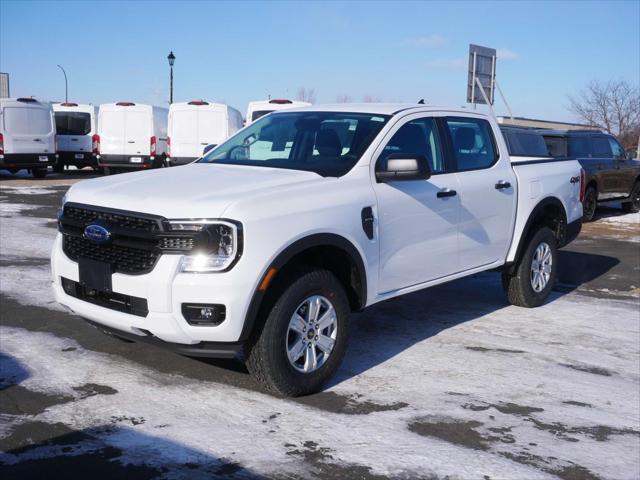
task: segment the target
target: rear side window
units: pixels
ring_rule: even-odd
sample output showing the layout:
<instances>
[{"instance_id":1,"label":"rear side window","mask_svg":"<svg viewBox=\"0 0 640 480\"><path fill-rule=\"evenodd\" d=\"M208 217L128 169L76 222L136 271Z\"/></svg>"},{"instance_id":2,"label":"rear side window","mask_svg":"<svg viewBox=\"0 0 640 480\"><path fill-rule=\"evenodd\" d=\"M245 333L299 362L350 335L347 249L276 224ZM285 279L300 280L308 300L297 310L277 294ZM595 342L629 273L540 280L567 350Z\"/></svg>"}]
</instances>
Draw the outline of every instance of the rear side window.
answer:
<instances>
[{"instance_id":1,"label":"rear side window","mask_svg":"<svg viewBox=\"0 0 640 480\"><path fill-rule=\"evenodd\" d=\"M542 135L534 132L520 131L504 131L510 155L515 156L540 157L546 157L550 156L546 144Z\"/></svg>"},{"instance_id":2,"label":"rear side window","mask_svg":"<svg viewBox=\"0 0 640 480\"><path fill-rule=\"evenodd\" d=\"M590 156L589 139L586 137L569 137L568 142L568 152L570 157L577 158L586 158Z\"/></svg>"},{"instance_id":3,"label":"rear side window","mask_svg":"<svg viewBox=\"0 0 640 480\"><path fill-rule=\"evenodd\" d=\"M259 110L261 111L256 111L252 112L251 121L254 121L267 114L272 112L274 110Z\"/></svg>"},{"instance_id":4,"label":"rear side window","mask_svg":"<svg viewBox=\"0 0 640 480\"><path fill-rule=\"evenodd\" d=\"M385 159L392 154L405 154L413 156L422 155L426 158L432 173L440 173L444 171L444 164L440 146L438 139L436 126L433 118L421 118L409 122L404 125L395 133L382 152L381 158Z\"/></svg>"},{"instance_id":5,"label":"rear side window","mask_svg":"<svg viewBox=\"0 0 640 480\"><path fill-rule=\"evenodd\" d=\"M612 151L607 137L601 136L597 136L592 138L592 156L598 158L612 158Z\"/></svg>"},{"instance_id":6,"label":"rear side window","mask_svg":"<svg viewBox=\"0 0 640 480\"><path fill-rule=\"evenodd\" d=\"M91 117L89 113L79 112L55 112L56 130L58 135L86 135L90 133L91 129Z\"/></svg>"},{"instance_id":7,"label":"rear side window","mask_svg":"<svg viewBox=\"0 0 640 480\"><path fill-rule=\"evenodd\" d=\"M46 135L52 132L53 128L50 111L42 108L6 107L3 112L4 120L4 129L9 133L20 135Z\"/></svg>"},{"instance_id":8,"label":"rear side window","mask_svg":"<svg viewBox=\"0 0 640 480\"><path fill-rule=\"evenodd\" d=\"M566 137L556 136L544 136L545 143L550 155L555 158L566 157L568 156L568 142Z\"/></svg>"},{"instance_id":9,"label":"rear side window","mask_svg":"<svg viewBox=\"0 0 640 480\"><path fill-rule=\"evenodd\" d=\"M482 169L491 167L497 160L497 154L490 125L486 120L480 119L456 117L447 117L446 122L451 136L454 153L457 164L457 171Z\"/></svg>"},{"instance_id":10,"label":"rear side window","mask_svg":"<svg viewBox=\"0 0 640 480\"><path fill-rule=\"evenodd\" d=\"M610 145L611 151L612 149L613 158L620 159L625 159L626 155L625 151L620 144L615 138L611 137L607 137Z\"/></svg>"}]
</instances>

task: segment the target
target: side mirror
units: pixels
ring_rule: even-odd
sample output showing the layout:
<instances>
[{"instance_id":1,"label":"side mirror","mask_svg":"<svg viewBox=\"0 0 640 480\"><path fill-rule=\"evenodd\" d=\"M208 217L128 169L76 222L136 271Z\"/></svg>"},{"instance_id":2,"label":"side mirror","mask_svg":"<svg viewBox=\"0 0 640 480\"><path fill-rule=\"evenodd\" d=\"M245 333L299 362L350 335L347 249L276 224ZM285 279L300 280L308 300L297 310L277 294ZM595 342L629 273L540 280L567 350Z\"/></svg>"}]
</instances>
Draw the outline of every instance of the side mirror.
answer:
<instances>
[{"instance_id":1,"label":"side mirror","mask_svg":"<svg viewBox=\"0 0 640 480\"><path fill-rule=\"evenodd\" d=\"M379 160L376 167L376 179L378 183L393 181L414 180L428 180L431 176L431 172L426 158L422 155L412 155L396 153Z\"/></svg>"},{"instance_id":2,"label":"side mirror","mask_svg":"<svg viewBox=\"0 0 640 480\"><path fill-rule=\"evenodd\" d=\"M206 146L205 146L203 150L203 155L204 155L211 150L217 146L217 144L210 144Z\"/></svg>"}]
</instances>

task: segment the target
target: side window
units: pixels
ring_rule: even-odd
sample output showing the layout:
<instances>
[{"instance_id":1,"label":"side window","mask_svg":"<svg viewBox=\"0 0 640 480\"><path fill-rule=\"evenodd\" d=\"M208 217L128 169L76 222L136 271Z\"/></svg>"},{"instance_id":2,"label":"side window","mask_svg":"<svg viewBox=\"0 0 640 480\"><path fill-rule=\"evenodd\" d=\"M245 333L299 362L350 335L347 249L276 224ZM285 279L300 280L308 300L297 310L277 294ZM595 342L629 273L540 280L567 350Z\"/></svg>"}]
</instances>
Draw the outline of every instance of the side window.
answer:
<instances>
[{"instance_id":1,"label":"side window","mask_svg":"<svg viewBox=\"0 0 640 480\"><path fill-rule=\"evenodd\" d=\"M611 137L607 137L613 154L613 158L618 159L625 159L626 155L625 151L620 144L615 138Z\"/></svg>"},{"instance_id":2,"label":"side window","mask_svg":"<svg viewBox=\"0 0 640 480\"><path fill-rule=\"evenodd\" d=\"M607 137L601 136L592 137L592 156L596 158L612 158L612 150Z\"/></svg>"},{"instance_id":3,"label":"side window","mask_svg":"<svg viewBox=\"0 0 640 480\"><path fill-rule=\"evenodd\" d=\"M570 157L575 158L588 158L590 155L589 142L587 137L569 137L568 146L568 152Z\"/></svg>"},{"instance_id":4,"label":"side window","mask_svg":"<svg viewBox=\"0 0 640 480\"><path fill-rule=\"evenodd\" d=\"M433 175L444 171L444 163L437 132L437 128L433 118L421 118L409 122L404 125L395 133L382 152L381 158L386 158L392 154L423 155L426 159Z\"/></svg>"},{"instance_id":5,"label":"side window","mask_svg":"<svg viewBox=\"0 0 640 480\"><path fill-rule=\"evenodd\" d=\"M486 120L480 119L456 117L448 117L446 121L452 140L454 154L457 164L457 171L482 169L491 167L497 160L498 156L495 150L490 124Z\"/></svg>"}]
</instances>

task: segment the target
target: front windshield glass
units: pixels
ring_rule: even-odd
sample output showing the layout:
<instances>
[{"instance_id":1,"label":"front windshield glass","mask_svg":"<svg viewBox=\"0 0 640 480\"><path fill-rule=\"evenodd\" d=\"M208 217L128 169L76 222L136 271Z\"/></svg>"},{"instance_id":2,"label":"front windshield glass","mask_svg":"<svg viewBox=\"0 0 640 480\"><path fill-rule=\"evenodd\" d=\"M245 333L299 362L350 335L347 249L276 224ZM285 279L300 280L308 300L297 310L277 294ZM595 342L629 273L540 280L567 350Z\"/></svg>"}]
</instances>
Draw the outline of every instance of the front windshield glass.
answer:
<instances>
[{"instance_id":1,"label":"front windshield glass","mask_svg":"<svg viewBox=\"0 0 640 480\"><path fill-rule=\"evenodd\" d=\"M355 164L388 120L390 116L356 113L304 111L306 112L279 112L263 117L223 143L202 158L200 163L213 163L268 167L312 171L323 176L339 177L347 173Z\"/></svg>"}]
</instances>

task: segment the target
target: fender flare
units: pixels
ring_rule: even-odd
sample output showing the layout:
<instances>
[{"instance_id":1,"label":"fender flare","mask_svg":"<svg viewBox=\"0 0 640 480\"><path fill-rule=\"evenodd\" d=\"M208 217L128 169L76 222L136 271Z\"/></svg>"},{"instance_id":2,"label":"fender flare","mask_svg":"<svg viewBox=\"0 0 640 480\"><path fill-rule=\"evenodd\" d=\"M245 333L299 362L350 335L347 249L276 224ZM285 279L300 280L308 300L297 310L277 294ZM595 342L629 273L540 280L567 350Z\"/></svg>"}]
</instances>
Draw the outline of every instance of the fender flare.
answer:
<instances>
[{"instance_id":1,"label":"fender flare","mask_svg":"<svg viewBox=\"0 0 640 480\"><path fill-rule=\"evenodd\" d=\"M304 237L295 241L282 250L265 270L253 293L249 306L245 315L243 327L239 341L245 341L249 339L254 329L262 302L268 290L261 290L260 285L273 267L279 271L291 260L300 253L311 248L325 246L336 247L346 252L355 266L357 271L360 287L358 292L359 308L363 309L367 301L367 277L365 264L358 250L351 241L340 235L329 233L319 233Z\"/></svg>"},{"instance_id":2,"label":"fender flare","mask_svg":"<svg viewBox=\"0 0 640 480\"><path fill-rule=\"evenodd\" d=\"M532 210L522 230L522 234L520 237L513 264L516 264L521 257L522 251L525 247L529 237L535 218L548 206L558 207L563 217L562 220L562 230L559 237L558 246L563 246L566 235L567 219L566 209L560 200L556 197L547 197L540 201Z\"/></svg>"}]
</instances>

